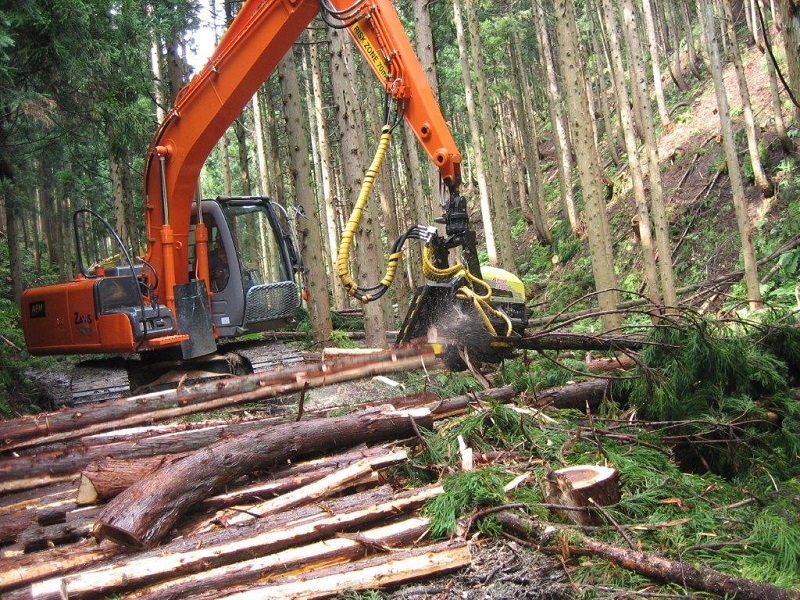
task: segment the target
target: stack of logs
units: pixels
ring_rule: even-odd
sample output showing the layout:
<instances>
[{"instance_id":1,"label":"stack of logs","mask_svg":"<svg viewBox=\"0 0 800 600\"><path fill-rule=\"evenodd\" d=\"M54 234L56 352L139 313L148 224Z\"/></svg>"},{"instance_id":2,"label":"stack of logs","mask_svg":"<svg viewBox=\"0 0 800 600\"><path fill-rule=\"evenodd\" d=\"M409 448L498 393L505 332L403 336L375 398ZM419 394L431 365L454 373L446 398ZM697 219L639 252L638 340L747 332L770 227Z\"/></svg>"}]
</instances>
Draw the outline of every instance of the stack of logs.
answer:
<instances>
[{"instance_id":1,"label":"stack of logs","mask_svg":"<svg viewBox=\"0 0 800 600\"><path fill-rule=\"evenodd\" d=\"M307 388L398 371L436 367L436 358L426 350L410 348L340 360L334 365L322 362L269 373L209 383L0 423L0 594L7 599L101 598L117 593L126 598L317 598L348 590L378 588L461 568L471 563L465 541L433 542L427 538L428 522L418 509L443 490L437 485L402 491L393 489L388 469L407 460L410 448L421 443L420 429L432 429L434 420L463 412L469 404L484 398L508 400L515 396L510 386L444 401L426 394L394 399L393 404L362 405L346 416L332 417L301 407ZM176 424L175 417L300 392L299 406L292 418L268 417ZM581 397L602 397L602 386L580 392Z\"/></svg>"}]
</instances>

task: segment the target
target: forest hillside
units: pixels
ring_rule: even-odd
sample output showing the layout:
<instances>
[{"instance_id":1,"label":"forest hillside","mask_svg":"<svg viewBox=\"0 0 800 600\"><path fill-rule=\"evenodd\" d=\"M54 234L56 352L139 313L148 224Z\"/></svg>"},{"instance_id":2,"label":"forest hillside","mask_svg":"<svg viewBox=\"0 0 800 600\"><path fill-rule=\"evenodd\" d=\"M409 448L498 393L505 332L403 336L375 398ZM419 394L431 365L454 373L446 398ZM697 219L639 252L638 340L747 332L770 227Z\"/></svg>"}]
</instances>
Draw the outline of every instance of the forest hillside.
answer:
<instances>
[{"instance_id":1,"label":"forest hillside","mask_svg":"<svg viewBox=\"0 0 800 600\"><path fill-rule=\"evenodd\" d=\"M127 501L119 489L85 509L50 500L107 459L152 458L169 475L178 496L195 478L180 469L191 461L221 489L261 502L284 472L249 463L249 450L279 431L287 479L295 478L294 443L325 438L325 452L337 453L336 435L306 436L307 431L347 423L349 441L371 433L376 400L423 410L424 420L387 424L388 436L402 436L403 456L356 490L312 505L325 518L352 500L396 514L392 503L431 493L411 509L424 523L419 538L445 554L455 548L470 565L415 585L342 593L344 599L521 598L799 598L800 590L800 334L796 316L800 303L800 173L796 140L800 131L800 17L788 2L696 0L375 1L396 8L426 76L412 83L439 98L431 122L447 130L460 154L461 186L432 163L412 123L400 126L403 109L377 82L343 29L369 25L350 18L364 3L328 2L273 69L239 111L211 119L206 130L222 131L189 184L169 188L193 198L270 196L282 221L293 222L303 263L303 302L283 332L247 333L244 347L280 337L282 350L311 363L186 386L136 400L61 407L77 362L106 355L30 356L21 327L23 290L73 279L82 264L72 241L72 213L97 215L111 227L77 227L95 275L119 268L120 254L131 255L150 303L165 274L147 260L156 238L144 223L168 212L144 193L162 194L157 132L191 114L200 121L213 102L197 107L178 90L224 70L189 65L200 24L219 34L238 15L277 3L221 1L135 2L99 0L30 0L0 13L0 448L0 592L30 598L46 576L54 594L99 594L80 569L104 568L106 596L161 597L162 586L203 586L191 577L213 577L251 551L267 520L297 515L286 505L229 546L227 525L255 516L196 490L197 509L163 527L156 548L122 555L103 511ZM355 355L352 371L376 375L385 363L416 366L385 377L329 386L322 348L385 345L429 274L419 230L463 198L482 267L499 267L520 278L530 319L513 355L497 365L462 357L457 369L431 367L428 344ZM373 155L387 128L393 134L346 263L361 294L396 260L393 241L410 238L392 285L371 303L352 298L337 278L338 247ZM610 487L583 498L561 469L610 474ZM265 227L248 224L227 241L254 264L272 252L247 236ZM374 561L392 553L356 531L340 539ZM229 593L265 584L260 571L242 569ZM242 440L245 458L233 466L225 452ZM195 535L201 540L191 563L180 562ZM156 486L132 504L140 506L171 486ZM253 282L244 268L236 280L245 293ZM227 217L249 214L235 200ZM217 87L189 87L214 99ZM188 201L177 210L188 229ZM153 556L161 571L140 569ZM173 255L189 260L190 251L179 246ZM186 449L171 442L187 432ZM368 495L392 493L391 503Z\"/></svg>"}]
</instances>

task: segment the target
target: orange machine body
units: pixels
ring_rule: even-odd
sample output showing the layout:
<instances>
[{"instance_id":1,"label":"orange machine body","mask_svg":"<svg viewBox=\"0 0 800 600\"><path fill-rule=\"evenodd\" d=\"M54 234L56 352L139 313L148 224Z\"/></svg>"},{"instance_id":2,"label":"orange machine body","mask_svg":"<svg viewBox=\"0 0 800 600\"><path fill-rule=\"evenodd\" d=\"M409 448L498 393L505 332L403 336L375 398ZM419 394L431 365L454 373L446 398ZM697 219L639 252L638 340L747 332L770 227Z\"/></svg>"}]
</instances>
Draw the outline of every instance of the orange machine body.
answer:
<instances>
[{"instance_id":1,"label":"orange machine body","mask_svg":"<svg viewBox=\"0 0 800 600\"><path fill-rule=\"evenodd\" d=\"M158 128L147 151L144 187L147 249L145 260L152 268L143 270L139 276L142 284L166 310L151 305L151 297L142 297L142 313L155 310L179 321L181 306L175 300L175 290L192 277L205 282L206 290L210 290L204 231L201 227L195 235L197 259L194 274L190 274L190 242L192 204L197 195L199 174L212 149L320 10L319 0L246 0L204 68L181 90L173 107ZM461 156L391 0L370 0L354 3L350 0L326 0L328 5L347 14L349 33L390 95L402 104L403 116L442 175L442 180L452 194L458 192ZM28 290L23 297L23 323L29 350L36 354L135 351L179 345L187 336L178 334L181 327L165 328L163 335L156 327L136 337L127 314L105 314L97 305L96 281L80 277L72 282Z\"/></svg>"}]
</instances>

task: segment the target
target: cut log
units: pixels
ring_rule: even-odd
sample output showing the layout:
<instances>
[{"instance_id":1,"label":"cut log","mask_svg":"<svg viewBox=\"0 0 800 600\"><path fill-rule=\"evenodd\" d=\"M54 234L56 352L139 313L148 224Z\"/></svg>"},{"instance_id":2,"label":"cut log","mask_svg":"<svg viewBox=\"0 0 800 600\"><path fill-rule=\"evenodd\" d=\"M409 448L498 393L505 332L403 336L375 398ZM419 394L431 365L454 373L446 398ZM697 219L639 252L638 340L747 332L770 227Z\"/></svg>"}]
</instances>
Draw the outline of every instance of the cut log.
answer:
<instances>
[{"instance_id":1,"label":"cut log","mask_svg":"<svg viewBox=\"0 0 800 600\"><path fill-rule=\"evenodd\" d=\"M49 480L60 479L70 481L91 462L105 458L130 459L193 451L233 435L264 429L267 424L278 422L275 420L232 423L228 425L163 434L140 440L131 440L98 445L89 445L79 441L62 450L42 452L25 456L6 458L0 461L0 492L29 489L43 485Z\"/></svg>"},{"instance_id":2,"label":"cut log","mask_svg":"<svg viewBox=\"0 0 800 600\"><path fill-rule=\"evenodd\" d=\"M245 507L234 514L224 516L218 520L226 526L231 526L257 518L261 518L281 511L308 503L327 496L335 492L341 491L354 483L362 480L376 469L400 463L408 460L408 455L405 449L382 456L371 458L364 458L319 480L267 501L254 505Z\"/></svg>"},{"instance_id":3,"label":"cut log","mask_svg":"<svg viewBox=\"0 0 800 600\"><path fill-rule=\"evenodd\" d=\"M343 358L332 364L307 365L199 384L178 389L152 393L86 407L42 414L0 422L0 448L5 450L75 438L112 429L132 426L225 407L255 400L285 395L307 389L386 373L423 368L430 368L439 363L429 346L396 348L368 356Z\"/></svg>"},{"instance_id":4,"label":"cut log","mask_svg":"<svg viewBox=\"0 0 800 600\"><path fill-rule=\"evenodd\" d=\"M385 455L386 449L380 446L368 447L362 444L349 451L293 464L274 470L266 480L210 497L203 501L203 508L218 509L277 496L318 480L360 459Z\"/></svg>"},{"instance_id":5,"label":"cut log","mask_svg":"<svg viewBox=\"0 0 800 600\"><path fill-rule=\"evenodd\" d=\"M619 473L615 468L593 465L578 465L552 471L547 474L547 481L545 499L550 503L557 505L572 507L580 510L562 510L556 511L559 515L568 519L581 526L600 525L604 523L602 517L592 510L593 502L601 506L613 505L620 500L619 481Z\"/></svg>"},{"instance_id":6,"label":"cut log","mask_svg":"<svg viewBox=\"0 0 800 600\"><path fill-rule=\"evenodd\" d=\"M705 567L668 559L657 554L621 548L578 534L581 538L576 542L581 553L599 556L617 565L654 579L739 600L800 600L800 591L778 587L767 582L750 580L730 575ZM508 511L497 513L497 518L503 526L539 545L547 544L558 529L552 526L545 526L532 520L520 517Z\"/></svg>"},{"instance_id":7,"label":"cut log","mask_svg":"<svg viewBox=\"0 0 800 600\"><path fill-rule=\"evenodd\" d=\"M458 540L428 546L329 568L320 573L313 572L305 576L300 576L249 589L245 591L218 597L222 600L282 600L289 598L296 600L308 600L333 596L351 590L361 590L376 589L422 579L435 575L449 572L468 566L471 562L470 552L466 541Z\"/></svg>"},{"instance_id":8,"label":"cut log","mask_svg":"<svg viewBox=\"0 0 800 600\"><path fill-rule=\"evenodd\" d=\"M286 573L299 568L311 569L321 564L329 564L345 560L355 560L377 549L387 550L410 542L421 537L429 527L429 519L414 517L397 523L368 530L351 537L344 536L286 550L254 559L240 562L162 583L128 594L125 600L178 600L184 598L194 598L209 590L221 590L236 585L251 583L277 573Z\"/></svg>"},{"instance_id":9,"label":"cut log","mask_svg":"<svg viewBox=\"0 0 800 600\"><path fill-rule=\"evenodd\" d=\"M181 453L171 455L121 460L109 458L94 462L81 472L76 501L80 505L86 505L93 504L113 498L131 485L164 465L186 457L189 453Z\"/></svg>"},{"instance_id":10,"label":"cut log","mask_svg":"<svg viewBox=\"0 0 800 600\"><path fill-rule=\"evenodd\" d=\"M593 409L599 406L602 401L611 391L611 382L603 379L593 379L586 381L578 382L544 390L533 395L533 404L538 407L550 407L562 409L574 409L585 411L587 407Z\"/></svg>"},{"instance_id":11,"label":"cut log","mask_svg":"<svg viewBox=\"0 0 800 600\"><path fill-rule=\"evenodd\" d=\"M415 509L444 490L439 486L432 486L398 494L388 501L349 512L322 516L291 525L258 533L249 525L223 531L237 534L226 542L211 545L201 536L198 540L184 541L185 551L178 551L177 544L133 556L123 562L31 584L28 588L4 595L4 600L34 599L39 600L60 600L65 597L76 600L99 597L180 576L203 571L240 561L268 555L297 545L325 539L334 534L360 527Z\"/></svg>"},{"instance_id":12,"label":"cut log","mask_svg":"<svg viewBox=\"0 0 800 600\"><path fill-rule=\"evenodd\" d=\"M182 460L170 464L133 485L108 503L96 524L94 534L98 540L109 539L132 548L152 547L166 535L179 517L189 509L243 474L277 464L289 458L295 459L341 447L348 447L363 442L376 442L412 436L416 420L421 426L432 428L433 421L429 411L419 411L415 414L384 410L313 421L292 423L242 435L207 447Z\"/></svg>"},{"instance_id":13,"label":"cut log","mask_svg":"<svg viewBox=\"0 0 800 600\"><path fill-rule=\"evenodd\" d=\"M357 512L365 506L373 506L388 502L394 497L389 486L381 487L311 506L307 506L282 513L266 521L259 520L241 527L221 530L182 538L165 545L158 550L166 554L184 552L203 547L230 544L239 538L262 534L288 527L290 523L308 522L334 514ZM105 541L100 544L83 542L28 555L0 559L0 590L5 600L13 593L5 591L49 578L61 577L77 570L95 567L113 557L129 554L127 549L112 542ZM17 595L22 598L30 597L30 586L20 591ZM406 496L397 495L402 500Z\"/></svg>"}]
</instances>

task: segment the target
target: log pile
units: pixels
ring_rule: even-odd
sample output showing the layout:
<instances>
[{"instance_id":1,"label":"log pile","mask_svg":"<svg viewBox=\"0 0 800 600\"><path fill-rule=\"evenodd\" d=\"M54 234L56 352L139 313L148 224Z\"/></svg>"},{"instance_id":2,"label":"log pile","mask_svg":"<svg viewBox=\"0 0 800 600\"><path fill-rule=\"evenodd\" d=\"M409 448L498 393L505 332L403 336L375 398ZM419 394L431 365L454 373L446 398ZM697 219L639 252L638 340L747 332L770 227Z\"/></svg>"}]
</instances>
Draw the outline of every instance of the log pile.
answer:
<instances>
[{"instance_id":1,"label":"log pile","mask_svg":"<svg viewBox=\"0 0 800 600\"><path fill-rule=\"evenodd\" d=\"M258 375L208 383L0 423L0 596L14 600L61 598L219 598L326 597L345 590L372 589L459 569L470 563L470 550L464 541L436 543L427 536L428 521L419 511L424 502L443 492L437 485L408 490L392 489L391 467L403 462L422 442L420 429L432 429L434 421L465 413L470 405L486 400L511 401L516 395L511 385L444 400L426 393L360 403L352 413L335 417L302 402L309 388L405 370L437 367L436 358L426 349L408 348L348 357ZM242 413L234 419L179 422L176 417L294 393L290 414L255 418ZM583 406L599 404L608 387L604 381L555 388L522 400L538 406Z\"/></svg>"},{"instance_id":2,"label":"log pile","mask_svg":"<svg viewBox=\"0 0 800 600\"><path fill-rule=\"evenodd\" d=\"M400 399L397 408L379 402L336 418L305 410L301 419L266 417L184 424L156 423L190 407L199 410L316 386L428 364L435 360L424 351L393 352L260 376L197 386L1 423L4 450L0 460L0 596L14 600L118 597L133 598L311 598L331 596L341 591L378 588L462 568L471 562L466 542L434 542L427 537L428 523L419 508L442 491L438 484L404 491L391 488L390 468L407 461L412 447L420 442L419 428L433 428L432 398L424 395Z\"/></svg>"}]
</instances>

